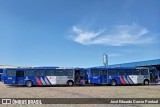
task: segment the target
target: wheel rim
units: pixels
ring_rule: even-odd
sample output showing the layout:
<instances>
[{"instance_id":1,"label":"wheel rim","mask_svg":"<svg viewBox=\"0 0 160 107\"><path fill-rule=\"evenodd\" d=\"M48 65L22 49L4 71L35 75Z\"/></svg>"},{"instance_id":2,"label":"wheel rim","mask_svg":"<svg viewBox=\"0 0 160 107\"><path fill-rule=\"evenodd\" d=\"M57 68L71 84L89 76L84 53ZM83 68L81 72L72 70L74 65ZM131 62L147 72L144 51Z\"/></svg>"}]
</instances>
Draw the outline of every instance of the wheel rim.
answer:
<instances>
[{"instance_id":1,"label":"wheel rim","mask_svg":"<svg viewBox=\"0 0 160 107\"><path fill-rule=\"evenodd\" d=\"M29 81L27 84L28 87L31 87L32 85L31 81L30 83Z\"/></svg>"},{"instance_id":2,"label":"wheel rim","mask_svg":"<svg viewBox=\"0 0 160 107\"><path fill-rule=\"evenodd\" d=\"M69 82L69 86L72 86L72 82Z\"/></svg>"},{"instance_id":3,"label":"wheel rim","mask_svg":"<svg viewBox=\"0 0 160 107\"><path fill-rule=\"evenodd\" d=\"M30 88L31 84L30 81L28 85L29 85Z\"/></svg>"},{"instance_id":4,"label":"wheel rim","mask_svg":"<svg viewBox=\"0 0 160 107\"><path fill-rule=\"evenodd\" d=\"M112 81L112 85L116 85L115 81Z\"/></svg>"},{"instance_id":5,"label":"wheel rim","mask_svg":"<svg viewBox=\"0 0 160 107\"><path fill-rule=\"evenodd\" d=\"M148 81L145 81L145 84L148 84Z\"/></svg>"}]
</instances>

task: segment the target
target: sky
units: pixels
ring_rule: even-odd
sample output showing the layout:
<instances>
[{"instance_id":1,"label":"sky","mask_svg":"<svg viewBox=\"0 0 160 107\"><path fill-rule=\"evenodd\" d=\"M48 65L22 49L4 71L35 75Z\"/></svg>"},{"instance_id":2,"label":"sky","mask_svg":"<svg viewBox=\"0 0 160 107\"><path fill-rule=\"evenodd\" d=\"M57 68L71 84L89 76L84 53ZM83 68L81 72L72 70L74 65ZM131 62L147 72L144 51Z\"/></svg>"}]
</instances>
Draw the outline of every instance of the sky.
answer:
<instances>
[{"instance_id":1,"label":"sky","mask_svg":"<svg viewBox=\"0 0 160 107\"><path fill-rule=\"evenodd\" d=\"M106 54L108 55L108 59L109 65L114 64L148 60L160 58L160 0L66 0L0 0L0 65L7 65L30 66L50 66L73 67L84 67L103 66L103 55Z\"/></svg>"}]
</instances>

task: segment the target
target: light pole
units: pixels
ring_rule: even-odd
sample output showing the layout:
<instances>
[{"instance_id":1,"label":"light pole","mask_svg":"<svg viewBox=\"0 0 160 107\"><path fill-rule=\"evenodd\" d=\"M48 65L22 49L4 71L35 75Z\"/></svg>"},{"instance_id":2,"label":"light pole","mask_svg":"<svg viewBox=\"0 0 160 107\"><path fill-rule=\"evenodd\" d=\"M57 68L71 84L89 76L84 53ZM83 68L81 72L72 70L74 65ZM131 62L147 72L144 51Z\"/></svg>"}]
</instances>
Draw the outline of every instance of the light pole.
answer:
<instances>
[{"instance_id":1,"label":"light pole","mask_svg":"<svg viewBox=\"0 0 160 107\"><path fill-rule=\"evenodd\" d=\"M105 67L108 65L108 55L107 54L103 54L103 63Z\"/></svg>"}]
</instances>

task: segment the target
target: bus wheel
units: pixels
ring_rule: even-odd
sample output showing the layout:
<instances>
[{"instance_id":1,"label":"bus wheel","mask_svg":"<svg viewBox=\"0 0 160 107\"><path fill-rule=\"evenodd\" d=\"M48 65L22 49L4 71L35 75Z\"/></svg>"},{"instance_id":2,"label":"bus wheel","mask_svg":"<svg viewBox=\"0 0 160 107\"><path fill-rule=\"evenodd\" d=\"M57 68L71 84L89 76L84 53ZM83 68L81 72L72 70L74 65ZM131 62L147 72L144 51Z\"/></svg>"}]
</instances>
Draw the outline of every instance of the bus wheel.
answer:
<instances>
[{"instance_id":1,"label":"bus wheel","mask_svg":"<svg viewBox=\"0 0 160 107\"><path fill-rule=\"evenodd\" d=\"M111 84L110 82L111 86L116 86L117 84L116 80L111 80Z\"/></svg>"},{"instance_id":2,"label":"bus wheel","mask_svg":"<svg viewBox=\"0 0 160 107\"><path fill-rule=\"evenodd\" d=\"M149 80L144 80L144 85L149 85Z\"/></svg>"},{"instance_id":3,"label":"bus wheel","mask_svg":"<svg viewBox=\"0 0 160 107\"><path fill-rule=\"evenodd\" d=\"M26 87L32 87L33 85L32 81L27 81L26 83Z\"/></svg>"},{"instance_id":4,"label":"bus wheel","mask_svg":"<svg viewBox=\"0 0 160 107\"><path fill-rule=\"evenodd\" d=\"M69 81L67 82L68 86L73 86L73 81Z\"/></svg>"}]
</instances>

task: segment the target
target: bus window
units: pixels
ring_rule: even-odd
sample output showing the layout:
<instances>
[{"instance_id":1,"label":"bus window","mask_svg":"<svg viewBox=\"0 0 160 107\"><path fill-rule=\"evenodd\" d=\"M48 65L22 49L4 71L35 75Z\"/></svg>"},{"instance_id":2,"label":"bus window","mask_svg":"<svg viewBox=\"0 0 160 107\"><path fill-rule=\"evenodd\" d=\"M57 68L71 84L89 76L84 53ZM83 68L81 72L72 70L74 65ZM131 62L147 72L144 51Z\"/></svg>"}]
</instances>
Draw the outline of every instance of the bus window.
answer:
<instances>
[{"instance_id":1,"label":"bus window","mask_svg":"<svg viewBox=\"0 0 160 107\"><path fill-rule=\"evenodd\" d=\"M116 69L109 69L108 71L108 75L117 75Z\"/></svg>"},{"instance_id":2,"label":"bus window","mask_svg":"<svg viewBox=\"0 0 160 107\"><path fill-rule=\"evenodd\" d=\"M99 76L99 70L97 69L92 69L91 72L93 76Z\"/></svg>"},{"instance_id":3,"label":"bus window","mask_svg":"<svg viewBox=\"0 0 160 107\"><path fill-rule=\"evenodd\" d=\"M54 76L55 74L55 70L46 70L46 76Z\"/></svg>"},{"instance_id":4,"label":"bus window","mask_svg":"<svg viewBox=\"0 0 160 107\"><path fill-rule=\"evenodd\" d=\"M117 71L119 75L125 75L125 71L122 69L118 69L115 71Z\"/></svg>"},{"instance_id":5,"label":"bus window","mask_svg":"<svg viewBox=\"0 0 160 107\"><path fill-rule=\"evenodd\" d=\"M148 69L141 69L141 75L148 75L149 71L148 73Z\"/></svg>"},{"instance_id":6,"label":"bus window","mask_svg":"<svg viewBox=\"0 0 160 107\"><path fill-rule=\"evenodd\" d=\"M66 69L65 72L65 76L73 76L73 69Z\"/></svg>"},{"instance_id":7,"label":"bus window","mask_svg":"<svg viewBox=\"0 0 160 107\"><path fill-rule=\"evenodd\" d=\"M64 76L65 74L64 73L64 69L56 69L55 72L55 76Z\"/></svg>"},{"instance_id":8,"label":"bus window","mask_svg":"<svg viewBox=\"0 0 160 107\"><path fill-rule=\"evenodd\" d=\"M16 77L24 77L24 71L23 70L20 70L16 71Z\"/></svg>"},{"instance_id":9,"label":"bus window","mask_svg":"<svg viewBox=\"0 0 160 107\"><path fill-rule=\"evenodd\" d=\"M132 69L125 69L125 75L132 75Z\"/></svg>"},{"instance_id":10,"label":"bus window","mask_svg":"<svg viewBox=\"0 0 160 107\"><path fill-rule=\"evenodd\" d=\"M88 76L88 70L84 70L86 76L87 74Z\"/></svg>"},{"instance_id":11,"label":"bus window","mask_svg":"<svg viewBox=\"0 0 160 107\"><path fill-rule=\"evenodd\" d=\"M25 76L35 76L36 75L35 70L26 70L25 72Z\"/></svg>"},{"instance_id":12,"label":"bus window","mask_svg":"<svg viewBox=\"0 0 160 107\"><path fill-rule=\"evenodd\" d=\"M7 70L7 76L16 76L16 71L14 70Z\"/></svg>"},{"instance_id":13,"label":"bus window","mask_svg":"<svg viewBox=\"0 0 160 107\"><path fill-rule=\"evenodd\" d=\"M101 71L101 76L106 76L107 75L107 71L105 70L101 70L100 73Z\"/></svg>"},{"instance_id":14,"label":"bus window","mask_svg":"<svg viewBox=\"0 0 160 107\"><path fill-rule=\"evenodd\" d=\"M133 69L133 75L141 75L141 73L139 69Z\"/></svg>"},{"instance_id":15,"label":"bus window","mask_svg":"<svg viewBox=\"0 0 160 107\"><path fill-rule=\"evenodd\" d=\"M39 76L45 76L45 70L36 70L36 75Z\"/></svg>"}]
</instances>

